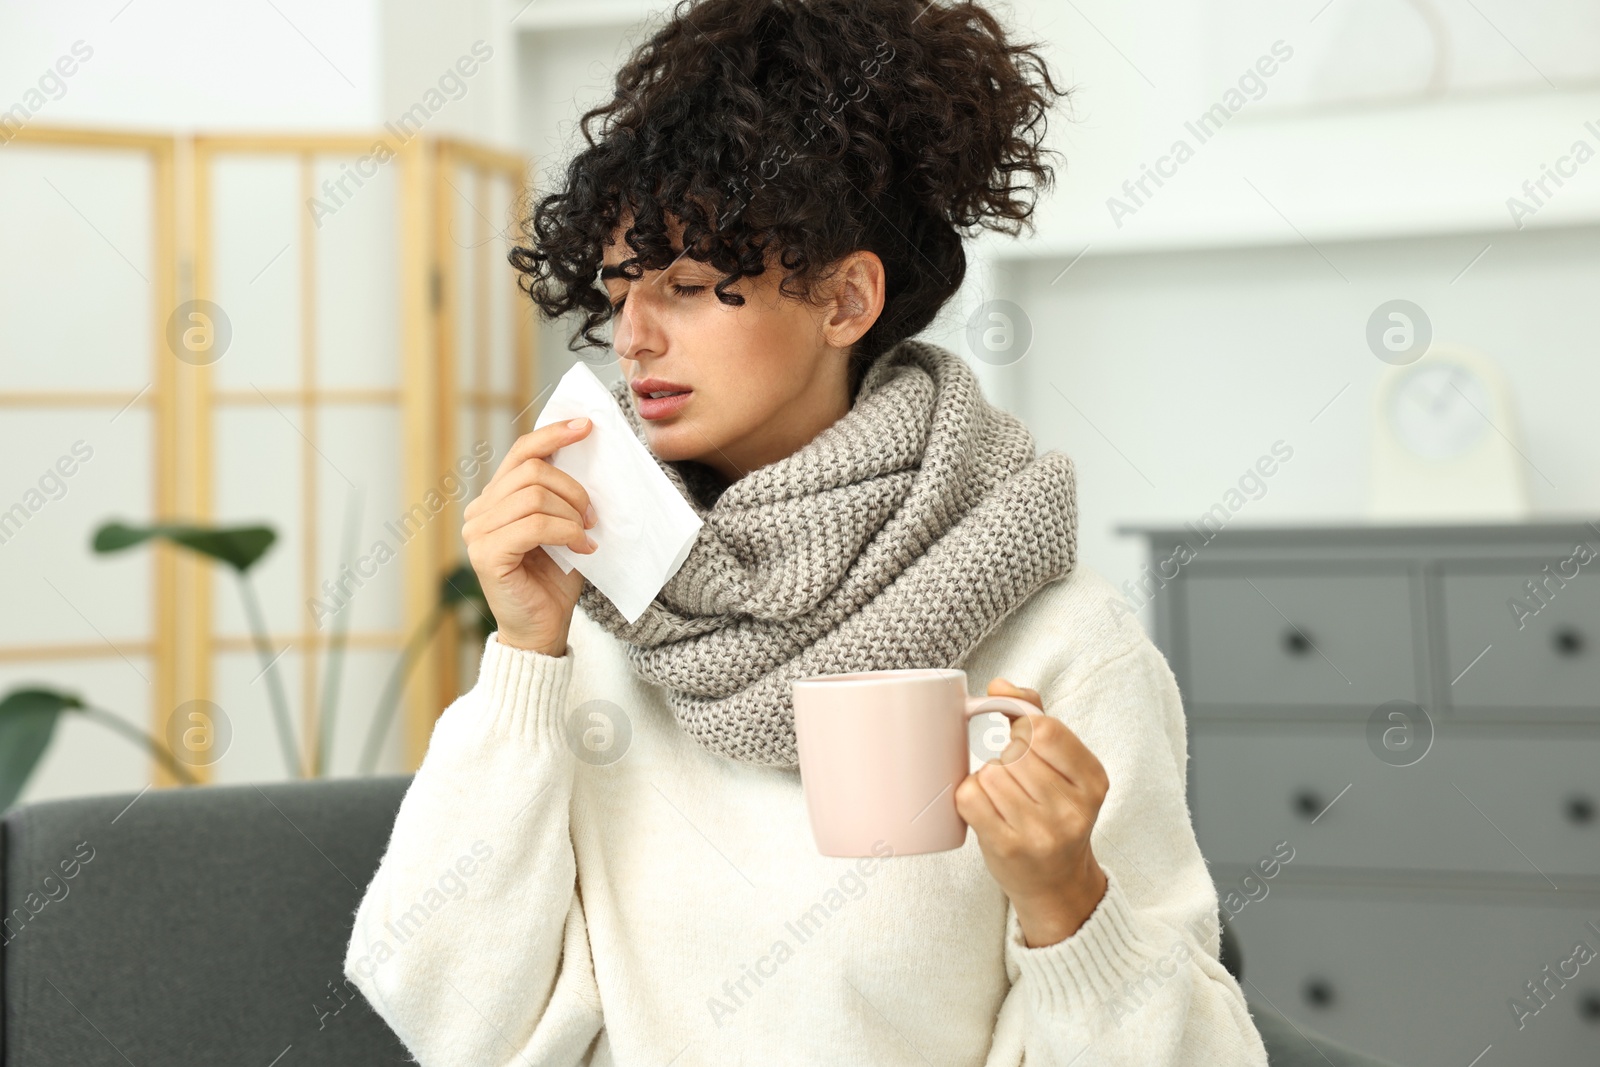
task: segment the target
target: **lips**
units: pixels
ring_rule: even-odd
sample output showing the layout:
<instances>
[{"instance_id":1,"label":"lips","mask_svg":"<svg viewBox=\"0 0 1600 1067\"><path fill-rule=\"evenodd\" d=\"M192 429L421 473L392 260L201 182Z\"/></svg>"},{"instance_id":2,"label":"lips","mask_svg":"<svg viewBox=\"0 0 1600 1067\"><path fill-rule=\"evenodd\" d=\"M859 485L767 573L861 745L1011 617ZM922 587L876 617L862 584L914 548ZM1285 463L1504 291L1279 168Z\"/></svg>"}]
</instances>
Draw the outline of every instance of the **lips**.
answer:
<instances>
[{"instance_id":1,"label":"lips","mask_svg":"<svg viewBox=\"0 0 1600 1067\"><path fill-rule=\"evenodd\" d=\"M637 397L638 410L641 417L647 420L662 419L677 413L689 402L692 396L692 390L656 398L643 395Z\"/></svg>"},{"instance_id":2,"label":"lips","mask_svg":"<svg viewBox=\"0 0 1600 1067\"><path fill-rule=\"evenodd\" d=\"M632 381L629 386L637 396L646 397L652 394L665 394L690 392L692 388L687 385L653 377L647 377Z\"/></svg>"},{"instance_id":3,"label":"lips","mask_svg":"<svg viewBox=\"0 0 1600 1067\"><path fill-rule=\"evenodd\" d=\"M649 420L665 418L681 410L688 402L693 390L685 385L654 377L647 377L630 382L630 387L635 395L639 413L642 418Z\"/></svg>"}]
</instances>

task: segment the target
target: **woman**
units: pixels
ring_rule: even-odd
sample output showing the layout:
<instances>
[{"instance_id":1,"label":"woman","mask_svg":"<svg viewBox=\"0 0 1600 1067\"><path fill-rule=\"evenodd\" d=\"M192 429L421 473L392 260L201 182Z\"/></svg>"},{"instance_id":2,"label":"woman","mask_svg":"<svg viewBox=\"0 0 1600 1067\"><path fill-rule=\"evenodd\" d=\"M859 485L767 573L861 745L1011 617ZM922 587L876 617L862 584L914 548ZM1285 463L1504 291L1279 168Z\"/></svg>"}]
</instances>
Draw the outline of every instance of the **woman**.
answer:
<instances>
[{"instance_id":1,"label":"woman","mask_svg":"<svg viewBox=\"0 0 1600 1067\"><path fill-rule=\"evenodd\" d=\"M986 402L963 360L912 338L957 290L965 270L961 228L1006 228L1029 217L1011 176L1024 172L1049 185L1035 134L1059 92L1036 53L1010 43L983 8L922 0L687 0L621 70L590 144L530 219L531 246L512 253L529 293L549 318L581 309L591 345L608 324L625 379L615 390L622 411L662 469L704 521L693 550L641 617L630 623L576 569L564 574L540 545L592 550L587 489L547 460L590 426L554 423L519 438L465 516L463 536L499 629L487 640L476 685L442 712L357 916L345 970L422 1064L1266 1064L1240 989L1218 962L1217 897L1189 824L1180 698L1166 664L1103 579L1075 565L1074 473L1065 455L1037 454L1027 429ZM796 762L789 684L795 677L883 668L961 666L990 693L1024 697L1041 708L1013 727L1013 740L961 783L954 800L972 830L963 848L865 863L820 856L812 842Z\"/></svg>"}]
</instances>

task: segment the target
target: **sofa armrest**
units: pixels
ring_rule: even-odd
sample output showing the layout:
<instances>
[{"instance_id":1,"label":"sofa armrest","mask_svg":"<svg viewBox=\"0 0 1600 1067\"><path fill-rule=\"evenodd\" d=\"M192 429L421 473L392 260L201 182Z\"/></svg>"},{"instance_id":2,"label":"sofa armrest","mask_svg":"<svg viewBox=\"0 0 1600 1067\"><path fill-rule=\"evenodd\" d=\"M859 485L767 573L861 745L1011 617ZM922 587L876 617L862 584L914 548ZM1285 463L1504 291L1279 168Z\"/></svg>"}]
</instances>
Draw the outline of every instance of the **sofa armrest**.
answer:
<instances>
[{"instance_id":1,"label":"sofa armrest","mask_svg":"<svg viewBox=\"0 0 1600 1067\"><path fill-rule=\"evenodd\" d=\"M10 1067L65 1063L271 1063L292 1045L295 1065L406 1062L405 1049L343 976L342 962L356 907L381 857L410 776L156 790L40 803L12 809L1 822L0 904L4 909L0 954L4 995L3 1061Z\"/></svg>"}]
</instances>

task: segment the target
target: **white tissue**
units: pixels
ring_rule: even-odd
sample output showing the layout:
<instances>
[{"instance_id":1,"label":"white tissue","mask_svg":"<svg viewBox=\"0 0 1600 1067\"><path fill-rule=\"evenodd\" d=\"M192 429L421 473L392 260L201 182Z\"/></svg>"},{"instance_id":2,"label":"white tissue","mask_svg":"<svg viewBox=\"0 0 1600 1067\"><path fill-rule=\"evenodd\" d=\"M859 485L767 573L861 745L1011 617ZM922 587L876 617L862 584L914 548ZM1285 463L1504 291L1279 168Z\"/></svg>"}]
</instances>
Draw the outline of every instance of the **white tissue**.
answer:
<instances>
[{"instance_id":1,"label":"white tissue","mask_svg":"<svg viewBox=\"0 0 1600 1067\"><path fill-rule=\"evenodd\" d=\"M579 361L562 378L537 418L534 428L578 417L589 417L594 423L587 436L548 455L545 461L570 475L587 490L598 521L587 533L598 546L592 553L578 553L562 545L541 545L567 574L575 567L606 596L630 624L636 620L685 560L703 523L661 470L622 414L613 395L586 364Z\"/></svg>"}]
</instances>

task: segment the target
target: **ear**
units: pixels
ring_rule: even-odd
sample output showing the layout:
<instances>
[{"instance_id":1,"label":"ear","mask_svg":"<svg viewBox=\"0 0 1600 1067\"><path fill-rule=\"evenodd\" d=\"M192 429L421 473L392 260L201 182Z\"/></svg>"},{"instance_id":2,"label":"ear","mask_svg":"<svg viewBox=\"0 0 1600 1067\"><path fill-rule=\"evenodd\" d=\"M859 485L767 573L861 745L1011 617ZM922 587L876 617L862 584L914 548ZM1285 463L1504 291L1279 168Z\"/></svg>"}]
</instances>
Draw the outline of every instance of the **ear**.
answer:
<instances>
[{"instance_id":1,"label":"ear","mask_svg":"<svg viewBox=\"0 0 1600 1067\"><path fill-rule=\"evenodd\" d=\"M858 340L870 329L882 312L885 295L885 276L882 262L876 254L864 249L850 254L840 261L831 280L832 291L822 327L827 343L838 348L847 348Z\"/></svg>"}]
</instances>

